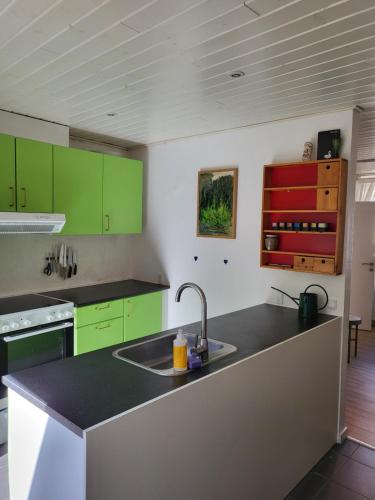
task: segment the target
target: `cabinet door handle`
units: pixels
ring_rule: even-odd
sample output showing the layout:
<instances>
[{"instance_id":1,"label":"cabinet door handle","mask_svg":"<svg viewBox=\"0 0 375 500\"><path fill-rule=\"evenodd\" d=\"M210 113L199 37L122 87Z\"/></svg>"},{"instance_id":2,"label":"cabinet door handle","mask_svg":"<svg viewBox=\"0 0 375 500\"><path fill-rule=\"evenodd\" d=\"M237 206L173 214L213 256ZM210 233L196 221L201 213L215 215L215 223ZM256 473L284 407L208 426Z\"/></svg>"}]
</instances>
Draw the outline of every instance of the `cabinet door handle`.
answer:
<instances>
[{"instance_id":1,"label":"cabinet door handle","mask_svg":"<svg viewBox=\"0 0 375 500\"><path fill-rule=\"evenodd\" d=\"M97 325L96 328L98 330L103 330L109 328L110 328L111 324L111 323L106 324L108 325L103 326Z\"/></svg>"},{"instance_id":2,"label":"cabinet door handle","mask_svg":"<svg viewBox=\"0 0 375 500\"><path fill-rule=\"evenodd\" d=\"M27 200L26 189L27 188L23 187L21 189L22 192L23 190L24 196L23 204L20 206L23 208L25 208L27 203Z\"/></svg>"},{"instance_id":3,"label":"cabinet door handle","mask_svg":"<svg viewBox=\"0 0 375 500\"><path fill-rule=\"evenodd\" d=\"M109 302L108 304L107 304L104 306L97 306L96 305L95 310L100 310L109 309L111 306Z\"/></svg>"},{"instance_id":4,"label":"cabinet door handle","mask_svg":"<svg viewBox=\"0 0 375 500\"><path fill-rule=\"evenodd\" d=\"M328 170L332 167L329 165L327 165L326 168Z\"/></svg>"},{"instance_id":5,"label":"cabinet door handle","mask_svg":"<svg viewBox=\"0 0 375 500\"><path fill-rule=\"evenodd\" d=\"M110 227L110 218L108 214L106 214L105 217L106 224L105 231L109 231Z\"/></svg>"},{"instance_id":6,"label":"cabinet door handle","mask_svg":"<svg viewBox=\"0 0 375 500\"><path fill-rule=\"evenodd\" d=\"M329 189L328 191L327 189L325 192L326 195L329 195L330 193Z\"/></svg>"},{"instance_id":7,"label":"cabinet door handle","mask_svg":"<svg viewBox=\"0 0 375 500\"><path fill-rule=\"evenodd\" d=\"M15 196L14 187L12 186L9 187L10 193L10 200L9 207L14 207L15 205Z\"/></svg>"}]
</instances>

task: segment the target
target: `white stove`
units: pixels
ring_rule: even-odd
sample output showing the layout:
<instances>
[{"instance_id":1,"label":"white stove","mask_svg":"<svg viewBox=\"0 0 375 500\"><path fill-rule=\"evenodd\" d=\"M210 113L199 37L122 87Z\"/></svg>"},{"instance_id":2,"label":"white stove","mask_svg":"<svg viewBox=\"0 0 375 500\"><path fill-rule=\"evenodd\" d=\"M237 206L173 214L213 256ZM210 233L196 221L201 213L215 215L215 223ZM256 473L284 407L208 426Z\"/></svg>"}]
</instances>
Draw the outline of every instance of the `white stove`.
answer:
<instances>
[{"instance_id":1,"label":"white stove","mask_svg":"<svg viewBox=\"0 0 375 500\"><path fill-rule=\"evenodd\" d=\"M31 368L38 365L66 358L73 355L73 330L74 304L37 294L30 294L16 297L0 298L0 377L17 371ZM7 400L7 389L0 381L0 444L6 440Z\"/></svg>"}]
</instances>

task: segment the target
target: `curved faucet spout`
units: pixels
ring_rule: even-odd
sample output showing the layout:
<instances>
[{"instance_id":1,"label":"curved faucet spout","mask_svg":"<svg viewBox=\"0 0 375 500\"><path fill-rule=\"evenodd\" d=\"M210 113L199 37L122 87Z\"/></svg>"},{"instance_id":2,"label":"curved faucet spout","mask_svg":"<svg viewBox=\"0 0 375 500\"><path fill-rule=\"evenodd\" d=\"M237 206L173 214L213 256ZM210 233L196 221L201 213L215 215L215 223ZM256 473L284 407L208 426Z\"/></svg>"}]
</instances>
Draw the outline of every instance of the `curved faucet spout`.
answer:
<instances>
[{"instance_id":1,"label":"curved faucet spout","mask_svg":"<svg viewBox=\"0 0 375 500\"><path fill-rule=\"evenodd\" d=\"M191 288L197 292L200 298L201 302L201 334L198 340L197 346L194 350L195 353L200 355L203 361L207 361L208 357L207 325L207 303L205 295L202 289L195 283L188 282L181 285L176 292L175 301L180 302L182 292L187 288Z\"/></svg>"}]
</instances>

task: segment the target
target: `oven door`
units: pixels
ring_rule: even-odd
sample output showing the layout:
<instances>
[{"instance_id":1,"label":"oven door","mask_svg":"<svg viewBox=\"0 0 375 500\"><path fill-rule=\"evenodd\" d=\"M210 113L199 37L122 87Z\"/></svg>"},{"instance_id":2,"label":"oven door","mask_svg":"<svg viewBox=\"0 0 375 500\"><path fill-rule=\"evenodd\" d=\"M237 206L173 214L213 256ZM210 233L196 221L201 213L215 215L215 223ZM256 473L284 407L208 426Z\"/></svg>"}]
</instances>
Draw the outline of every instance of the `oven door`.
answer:
<instances>
[{"instance_id":1,"label":"oven door","mask_svg":"<svg viewBox=\"0 0 375 500\"><path fill-rule=\"evenodd\" d=\"M72 355L73 322L64 322L51 325L33 330L29 330L0 337L1 376L3 375L67 357ZM0 396L5 397L5 387L0 383Z\"/></svg>"}]
</instances>

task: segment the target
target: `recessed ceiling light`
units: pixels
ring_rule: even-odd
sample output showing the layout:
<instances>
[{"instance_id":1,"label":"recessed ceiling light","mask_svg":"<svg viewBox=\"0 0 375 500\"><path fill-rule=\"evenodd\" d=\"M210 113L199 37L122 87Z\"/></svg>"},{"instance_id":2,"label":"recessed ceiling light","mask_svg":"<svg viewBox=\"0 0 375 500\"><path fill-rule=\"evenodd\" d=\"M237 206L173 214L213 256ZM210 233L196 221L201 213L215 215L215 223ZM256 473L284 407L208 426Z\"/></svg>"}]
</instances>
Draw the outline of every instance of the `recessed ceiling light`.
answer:
<instances>
[{"instance_id":1,"label":"recessed ceiling light","mask_svg":"<svg viewBox=\"0 0 375 500\"><path fill-rule=\"evenodd\" d=\"M108 117L113 117L117 116L117 113L113 112L110 112L108 113L107 114Z\"/></svg>"},{"instance_id":2,"label":"recessed ceiling light","mask_svg":"<svg viewBox=\"0 0 375 500\"><path fill-rule=\"evenodd\" d=\"M245 76L245 73L242 71L236 71L232 73L229 76L232 78L239 78Z\"/></svg>"}]
</instances>

